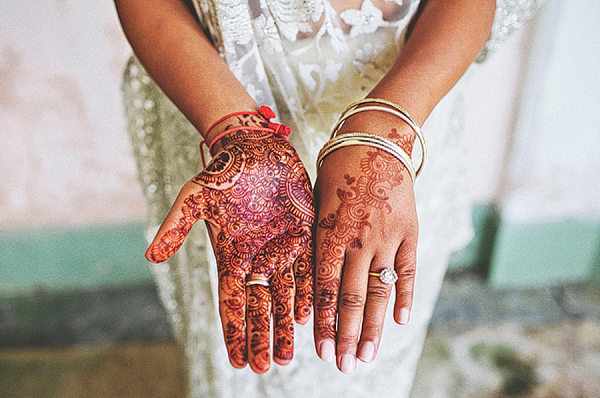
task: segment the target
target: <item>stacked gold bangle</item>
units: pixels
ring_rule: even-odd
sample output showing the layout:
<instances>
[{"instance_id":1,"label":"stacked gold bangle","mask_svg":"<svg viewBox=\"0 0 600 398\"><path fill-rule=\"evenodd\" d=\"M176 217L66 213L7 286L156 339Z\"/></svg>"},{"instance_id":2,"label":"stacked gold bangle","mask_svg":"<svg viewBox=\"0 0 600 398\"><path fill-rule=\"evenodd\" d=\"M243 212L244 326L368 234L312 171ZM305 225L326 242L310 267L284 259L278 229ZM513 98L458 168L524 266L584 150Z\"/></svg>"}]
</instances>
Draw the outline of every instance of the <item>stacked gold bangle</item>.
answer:
<instances>
[{"instance_id":1,"label":"stacked gold bangle","mask_svg":"<svg viewBox=\"0 0 600 398\"><path fill-rule=\"evenodd\" d=\"M335 137L326 143L319 153L317 161L317 170L318 170L324 158L330 153L340 148L355 145L366 145L381 149L393 155L405 166L409 173L414 184L416 173L410 157L398 145L387 139L378 135L358 132L352 132Z\"/></svg>"},{"instance_id":2,"label":"stacked gold bangle","mask_svg":"<svg viewBox=\"0 0 600 398\"><path fill-rule=\"evenodd\" d=\"M352 104L343 111L338 121L333 128L330 139L320 151L317 160L317 171L326 155L337 149L347 146L354 145L366 145L375 147L384 150L396 157L407 169L411 176L413 182L420 172L424 163L427 154L424 137L420 127L413 117L402 107L387 100L376 98L366 98ZM421 146L421 161L418 168L415 170L410 157L402 148L388 139L372 134L357 132L346 133L340 136L337 136L338 131L349 117L358 113L371 110L378 110L390 113L400 118L412 128Z\"/></svg>"}]
</instances>

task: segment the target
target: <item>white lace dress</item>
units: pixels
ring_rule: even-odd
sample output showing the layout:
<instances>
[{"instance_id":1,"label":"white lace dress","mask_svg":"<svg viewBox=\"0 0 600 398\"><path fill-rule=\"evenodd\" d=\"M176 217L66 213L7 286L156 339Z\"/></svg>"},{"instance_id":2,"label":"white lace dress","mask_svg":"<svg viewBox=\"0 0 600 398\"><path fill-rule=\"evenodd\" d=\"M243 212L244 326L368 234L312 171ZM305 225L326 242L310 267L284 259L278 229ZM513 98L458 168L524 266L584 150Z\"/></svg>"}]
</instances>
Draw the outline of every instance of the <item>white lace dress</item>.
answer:
<instances>
[{"instance_id":1,"label":"white lace dress","mask_svg":"<svg viewBox=\"0 0 600 398\"><path fill-rule=\"evenodd\" d=\"M411 322L406 326L398 326L388 314L378 355L372 364L359 363L356 372L350 376L340 373L334 364L321 361L315 353L311 324L296 327L296 353L291 365L283 367L274 364L267 374L258 376L249 369L234 370L228 362L218 314L216 267L204 226L197 225L184 245L168 262L153 266L161 297L170 317L177 338L184 348L189 370L189 395L193 397L408 397L427 327L444 273L449 254L466 243L471 236L470 214L465 177L464 150L462 140L460 83L440 102L423 127L428 143L429 157L415 188L420 229L415 295ZM405 30L418 8L419 0L367 0L351 2L323 0L193 0L199 19L231 69L258 103L272 106L282 121L293 128L290 140L298 151L314 181L316 154L327 139L330 129L342 110L350 103L365 96L395 61L402 47ZM198 148L201 137L151 80L136 60L132 59L125 72L123 88L130 133L133 140L140 178L149 207L148 238L152 238L182 185L202 169ZM492 35L480 57L497 48L506 36L530 17L541 1L499 1Z\"/></svg>"}]
</instances>

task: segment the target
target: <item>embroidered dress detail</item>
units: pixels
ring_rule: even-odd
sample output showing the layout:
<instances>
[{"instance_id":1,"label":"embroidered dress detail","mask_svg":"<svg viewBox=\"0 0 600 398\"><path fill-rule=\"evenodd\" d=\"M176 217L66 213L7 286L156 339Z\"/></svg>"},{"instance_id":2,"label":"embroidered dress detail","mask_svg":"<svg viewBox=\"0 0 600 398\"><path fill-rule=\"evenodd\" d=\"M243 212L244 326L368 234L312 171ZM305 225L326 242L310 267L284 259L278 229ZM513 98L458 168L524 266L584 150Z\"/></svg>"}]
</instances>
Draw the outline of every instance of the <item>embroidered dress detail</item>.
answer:
<instances>
[{"instance_id":1,"label":"embroidered dress detail","mask_svg":"<svg viewBox=\"0 0 600 398\"><path fill-rule=\"evenodd\" d=\"M383 15L382 11L375 7L370 0L364 0L360 10L349 9L340 13L340 18L347 24L352 26L350 33L351 38L361 34L367 34L375 32L378 28L388 26L389 24L383 20Z\"/></svg>"}]
</instances>

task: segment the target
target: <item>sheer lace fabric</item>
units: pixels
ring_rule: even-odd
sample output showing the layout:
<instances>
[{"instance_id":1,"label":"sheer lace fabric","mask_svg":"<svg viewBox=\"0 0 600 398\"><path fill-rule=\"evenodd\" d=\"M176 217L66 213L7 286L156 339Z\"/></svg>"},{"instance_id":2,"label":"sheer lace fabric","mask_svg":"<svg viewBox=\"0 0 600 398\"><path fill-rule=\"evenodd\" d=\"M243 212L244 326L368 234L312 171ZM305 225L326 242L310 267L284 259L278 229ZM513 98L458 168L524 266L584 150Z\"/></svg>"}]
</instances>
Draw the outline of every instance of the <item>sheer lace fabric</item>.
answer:
<instances>
[{"instance_id":1,"label":"sheer lace fabric","mask_svg":"<svg viewBox=\"0 0 600 398\"><path fill-rule=\"evenodd\" d=\"M178 253L167 262L153 267L162 300L168 311L177 339L184 347L189 369L189 395L195 397L326 397L347 395L355 397L402 397L408 395L427 326L445 270L448 254L468 242L471 233L462 139L461 81L438 105L423 127L429 145L429 158L416 185L420 232L414 308L410 325L400 327L388 316L377 360L371 364L359 364L356 374L350 377L341 374L333 364L323 362L315 355L311 325L296 327L296 356L286 368L274 365L267 375L257 376L248 369L235 370L228 363L218 315L216 267L205 229L198 225ZM357 0L353 2L316 0L196 0L194 4L202 23L233 72L258 103L273 106L283 122L293 126L290 139L298 151L314 181L316 154L328 137L330 129L342 110L350 103L365 96L393 63L401 50L405 31L419 5L418 1ZM201 137L151 80L136 60L132 59L126 69L123 87L126 111L143 189L149 205L148 238L152 238L182 185L202 169L198 148ZM506 35L505 26L515 27L515 14L521 23L539 3L535 1L498 1L497 20L485 54L490 53Z\"/></svg>"}]
</instances>

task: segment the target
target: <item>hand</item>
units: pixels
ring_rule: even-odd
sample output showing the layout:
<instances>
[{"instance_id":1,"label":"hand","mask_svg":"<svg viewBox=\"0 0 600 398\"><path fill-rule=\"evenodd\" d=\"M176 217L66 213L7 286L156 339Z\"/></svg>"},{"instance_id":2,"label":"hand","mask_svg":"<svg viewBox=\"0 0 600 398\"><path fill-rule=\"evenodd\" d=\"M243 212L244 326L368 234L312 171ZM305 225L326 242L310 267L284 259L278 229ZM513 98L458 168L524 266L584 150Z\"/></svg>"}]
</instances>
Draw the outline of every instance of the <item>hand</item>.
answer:
<instances>
[{"instance_id":1,"label":"hand","mask_svg":"<svg viewBox=\"0 0 600 398\"><path fill-rule=\"evenodd\" d=\"M351 373L356 367L356 357L367 363L374 359L380 342L387 305L392 291L392 285L383 283L377 276L369 276L369 272L378 272L385 268L394 268L398 275L395 290L394 317L397 323L404 324L408 321L412 301L418 228L412 182L409 174L401 162L385 151L367 146L349 146L334 151L325 158L319 172L315 189L315 199L318 207L316 238L315 325L315 343L319 356L328 362L337 356L337 366L342 372ZM388 130L386 137L400 145L406 153L411 154L414 137L410 131L393 129ZM347 131L373 131L349 126L354 116L348 122Z\"/></svg>"},{"instance_id":2,"label":"hand","mask_svg":"<svg viewBox=\"0 0 600 398\"><path fill-rule=\"evenodd\" d=\"M181 246L193 224L199 220L206 220L218 267L220 312L225 341L231 365L242 369L248 361L256 373L265 373L270 368L270 320L273 313L274 323L273 354L275 362L284 365L291 361L294 348L293 308L297 322L306 323L310 315L313 297L312 282L312 226L314 222L313 194L308 176L295 150L283 137L268 132L240 130L226 135L222 142L222 150L218 152L206 168L184 186L145 255L152 262L164 262ZM255 116L244 115L238 118L241 125L248 125ZM263 281L265 285L257 284L245 285L250 280Z\"/></svg>"}]
</instances>

